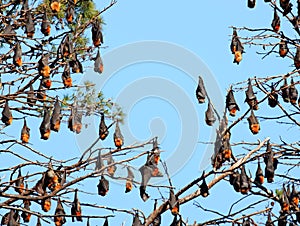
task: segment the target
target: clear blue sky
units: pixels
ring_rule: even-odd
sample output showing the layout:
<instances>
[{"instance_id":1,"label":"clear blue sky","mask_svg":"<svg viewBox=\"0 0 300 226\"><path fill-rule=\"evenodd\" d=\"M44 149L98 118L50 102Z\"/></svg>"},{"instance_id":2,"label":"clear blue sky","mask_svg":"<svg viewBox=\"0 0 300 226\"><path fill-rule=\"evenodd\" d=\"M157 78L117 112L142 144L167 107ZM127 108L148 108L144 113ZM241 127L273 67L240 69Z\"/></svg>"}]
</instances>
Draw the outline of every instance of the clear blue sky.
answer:
<instances>
[{"instance_id":1,"label":"clear blue sky","mask_svg":"<svg viewBox=\"0 0 300 226\"><path fill-rule=\"evenodd\" d=\"M245 1L234 0L230 1L178 1L164 0L143 1L133 0L129 1L119 0L117 4L102 15L106 24L103 28L104 40L106 48L102 50L104 65L104 75L95 74L92 70L87 69L84 78L92 78L103 90L105 95L119 101L126 114L125 124L120 127L124 130L125 144L129 145L136 141L143 141L157 135L163 151L162 157L172 165L173 183L179 189L202 173L203 169L210 170L210 146L199 144L198 141L212 141L214 129L205 125L204 115L208 103L199 106L195 97L198 75L202 74L210 96L217 108L221 109L229 85L255 75L259 77L288 72L291 61L272 56L263 61L255 55L257 48L246 47L243 61L238 65L232 63L233 57L229 49L231 30L228 26L269 27L274 13L263 1L258 1L255 10L248 9ZM51 133L50 143L55 145L49 147L48 142L40 141L35 147L40 148L44 153L51 154L57 158L67 158L77 156L96 136L96 130L76 136L63 128L60 134ZM153 201L149 200L145 203L140 199L137 187L129 194L124 194L124 186L113 183L107 197L80 195L82 201L121 208L139 208L148 216L153 207ZM210 191L210 195L205 201L202 197L196 200L207 208L227 212L232 200L236 200L242 196L235 193L229 183L221 182ZM262 132L254 137L249 133L247 122L243 122L231 132L233 141L262 139L268 136L278 136L270 131ZM195 220L200 222L212 216L194 207L192 203L181 206L181 215L191 223ZM110 220L110 225L120 225L122 221L131 226L132 216L116 213L116 217ZM96 192L97 179L90 179L80 188L90 192ZM244 95L242 91L237 99L242 110L238 115L248 108L244 102ZM168 211L162 218L162 225L170 225L172 218ZM83 213L103 215L112 213L99 210L91 210ZM160 198L159 193L153 188L148 190L152 198ZM96 1L99 9L107 5L109 1ZM176 165L177 161L181 160L181 156L188 156L182 164ZM103 225L102 221L91 220L92 225ZM135 51L135 42L140 42L140 51ZM38 137L38 130L32 133L33 139ZM145 161L135 161L137 168ZM166 199L168 195L167 190L161 190ZM98 126L98 118L91 122ZM109 140L102 145L112 145ZM151 42L157 51L152 51ZM262 130L268 126L262 123ZM163 44L160 51L158 43ZM169 47L171 53L164 51ZM108 139L112 139L113 130ZM78 82L81 76L76 76ZM235 150L237 154L243 151ZM71 225L70 219L66 225ZM187 67L183 66L190 63Z\"/></svg>"}]
</instances>

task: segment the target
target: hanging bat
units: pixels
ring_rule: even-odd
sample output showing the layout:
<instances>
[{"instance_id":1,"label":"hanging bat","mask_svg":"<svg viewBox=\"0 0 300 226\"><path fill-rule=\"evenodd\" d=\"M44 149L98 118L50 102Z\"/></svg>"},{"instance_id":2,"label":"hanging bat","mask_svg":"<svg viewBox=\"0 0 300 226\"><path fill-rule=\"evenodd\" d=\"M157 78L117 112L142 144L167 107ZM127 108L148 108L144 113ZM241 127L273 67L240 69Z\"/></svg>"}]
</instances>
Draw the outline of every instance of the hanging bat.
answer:
<instances>
[{"instance_id":1,"label":"hanging bat","mask_svg":"<svg viewBox=\"0 0 300 226\"><path fill-rule=\"evenodd\" d=\"M236 171L234 171L231 175L230 173L230 177L229 181L232 186L233 184L234 189L236 192L240 192L241 187L241 183L239 182L241 182L240 178L241 178L240 174Z\"/></svg>"},{"instance_id":2,"label":"hanging bat","mask_svg":"<svg viewBox=\"0 0 300 226\"><path fill-rule=\"evenodd\" d=\"M27 11L26 16L26 24L25 29L26 27L26 33L28 38L33 38L35 31L35 26L33 20L32 14L31 11Z\"/></svg>"},{"instance_id":3,"label":"hanging bat","mask_svg":"<svg viewBox=\"0 0 300 226\"><path fill-rule=\"evenodd\" d=\"M23 211L21 215L22 218L25 223L28 223L30 221L31 215L30 213ZM31 203L29 200L24 200L24 209L28 211L30 211L30 207Z\"/></svg>"},{"instance_id":4,"label":"hanging bat","mask_svg":"<svg viewBox=\"0 0 300 226\"><path fill-rule=\"evenodd\" d=\"M287 79L285 78L284 77L284 82L283 86L280 87L282 88L280 88L282 92L282 97L284 101L285 102L289 103L288 102L290 101L289 96L290 96L289 93L289 87L287 83Z\"/></svg>"},{"instance_id":5,"label":"hanging bat","mask_svg":"<svg viewBox=\"0 0 300 226\"><path fill-rule=\"evenodd\" d=\"M56 102L55 100L53 112L50 120L50 129L56 132L58 132L60 128L61 119L62 119L61 111L61 107L60 103L58 99L58 97L56 97Z\"/></svg>"},{"instance_id":6,"label":"hanging bat","mask_svg":"<svg viewBox=\"0 0 300 226\"><path fill-rule=\"evenodd\" d=\"M251 181L249 177L247 175L245 171L245 166L243 165L241 169L240 180L240 190L242 194L247 194L251 189Z\"/></svg>"},{"instance_id":7,"label":"hanging bat","mask_svg":"<svg viewBox=\"0 0 300 226\"><path fill-rule=\"evenodd\" d=\"M295 89L295 84L293 78L291 80L291 84L289 88L289 99L291 104L295 105L297 102L298 96L298 92L296 88Z\"/></svg>"},{"instance_id":8,"label":"hanging bat","mask_svg":"<svg viewBox=\"0 0 300 226\"><path fill-rule=\"evenodd\" d=\"M245 103L246 102L247 102L250 108L254 110L258 110L258 102L256 97L253 91L253 89L250 78L249 77L248 83L248 87L245 93L246 95Z\"/></svg>"},{"instance_id":9,"label":"hanging bat","mask_svg":"<svg viewBox=\"0 0 300 226\"><path fill-rule=\"evenodd\" d=\"M275 157L274 159L274 154L271 147L270 143L268 141L267 146L267 148L266 153L264 157L264 161L266 165L265 172L265 178L267 178L268 183L272 183L274 180L274 173L277 168L278 162L278 161Z\"/></svg>"},{"instance_id":10,"label":"hanging bat","mask_svg":"<svg viewBox=\"0 0 300 226\"><path fill-rule=\"evenodd\" d=\"M216 120L216 118L215 118L213 109L211 104L209 101L208 106L208 107L205 113L205 121L208 126L212 126Z\"/></svg>"},{"instance_id":11,"label":"hanging bat","mask_svg":"<svg viewBox=\"0 0 300 226\"><path fill-rule=\"evenodd\" d=\"M146 193L146 187L149 181L152 176L153 169L149 166L145 165L143 165L139 170L141 174L142 179L140 187L140 196L144 202L147 201L150 196Z\"/></svg>"},{"instance_id":12,"label":"hanging bat","mask_svg":"<svg viewBox=\"0 0 300 226\"><path fill-rule=\"evenodd\" d=\"M72 24L74 16L74 5L70 4L69 4L67 9L66 12L66 19L68 23L68 24Z\"/></svg>"},{"instance_id":13,"label":"hanging bat","mask_svg":"<svg viewBox=\"0 0 300 226\"><path fill-rule=\"evenodd\" d=\"M201 76L199 76L199 80L198 85L196 91L196 97L199 103L200 104L204 103L206 98L206 91L203 80L202 80Z\"/></svg>"},{"instance_id":14,"label":"hanging bat","mask_svg":"<svg viewBox=\"0 0 300 226\"><path fill-rule=\"evenodd\" d=\"M222 162L229 161L230 161L230 160L232 156L232 151L230 143L230 140L226 138L222 140L222 144L220 148L220 152L222 155Z\"/></svg>"},{"instance_id":15,"label":"hanging bat","mask_svg":"<svg viewBox=\"0 0 300 226\"><path fill-rule=\"evenodd\" d=\"M50 113L49 109L45 109L44 112L43 120L41 124L39 129L40 131L41 139L46 140L48 140L50 136Z\"/></svg>"},{"instance_id":16,"label":"hanging bat","mask_svg":"<svg viewBox=\"0 0 300 226\"><path fill-rule=\"evenodd\" d=\"M202 184L200 186L200 193L203 197L207 197L209 194L209 189L206 182L204 175L205 175L205 174L204 170L202 176L203 179Z\"/></svg>"},{"instance_id":17,"label":"hanging bat","mask_svg":"<svg viewBox=\"0 0 300 226\"><path fill-rule=\"evenodd\" d=\"M283 192L281 196L280 202L281 206L281 209L282 213L289 213L289 209L290 205L288 196L287 195L286 189L285 188L283 184Z\"/></svg>"},{"instance_id":18,"label":"hanging bat","mask_svg":"<svg viewBox=\"0 0 300 226\"><path fill-rule=\"evenodd\" d=\"M124 142L124 138L119 127L119 123L117 120L114 134L114 142L115 146L119 149L121 149L122 145L123 147Z\"/></svg>"},{"instance_id":19,"label":"hanging bat","mask_svg":"<svg viewBox=\"0 0 300 226\"><path fill-rule=\"evenodd\" d=\"M64 70L62 74L62 79L64 86L64 87L68 88L72 86L72 79L70 75L70 69L68 64L66 64Z\"/></svg>"},{"instance_id":20,"label":"hanging bat","mask_svg":"<svg viewBox=\"0 0 300 226\"><path fill-rule=\"evenodd\" d=\"M20 194L22 194L24 191L24 177L22 175L21 170L19 167L18 177L15 182L15 191L19 193Z\"/></svg>"},{"instance_id":21,"label":"hanging bat","mask_svg":"<svg viewBox=\"0 0 300 226\"><path fill-rule=\"evenodd\" d=\"M286 41L282 39L279 44L279 55L283 58L286 56L289 51L289 50L288 46L287 41Z\"/></svg>"},{"instance_id":22,"label":"hanging bat","mask_svg":"<svg viewBox=\"0 0 300 226\"><path fill-rule=\"evenodd\" d=\"M292 186L292 191L290 197L291 203L290 201L291 206L290 204L291 209L295 210L295 211L300 209L298 209L299 203L299 195L298 190L297 192L294 184L294 182Z\"/></svg>"},{"instance_id":23,"label":"hanging bat","mask_svg":"<svg viewBox=\"0 0 300 226\"><path fill-rule=\"evenodd\" d=\"M59 0L51 0L50 3L50 5L52 12L57 13L60 11L61 4L60 4Z\"/></svg>"},{"instance_id":24,"label":"hanging bat","mask_svg":"<svg viewBox=\"0 0 300 226\"><path fill-rule=\"evenodd\" d=\"M101 150L99 150L97 160L96 159L95 171L98 170L100 170L104 165L103 158L102 160L101 154Z\"/></svg>"},{"instance_id":25,"label":"hanging bat","mask_svg":"<svg viewBox=\"0 0 300 226\"><path fill-rule=\"evenodd\" d=\"M269 106L273 108L277 106L278 100L278 94L276 92L274 85L272 84L271 88L271 92L268 97L268 102Z\"/></svg>"},{"instance_id":26,"label":"hanging bat","mask_svg":"<svg viewBox=\"0 0 300 226\"><path fill-rule=\"evenodd\" d=\"M42 102L46 100L47 98L46 91L42 84L42 82L41 82L37 91L37 95L36 98L40 101Z\"/></svg>"},{"instance_id":27,"label":"hanging bat","mask_svg":"<svg viewBox=\"0 0 300 226\"><path fill-rule=\"evenodd\" d=\"M96 57L94 61L94 71L99 73L100 74L102 73L104 68L102 59L100 55L100 51L98 50Z\"/></svg>"},{"instance_id":28,"label":"hanging bat","mask_svg":"<svg viewBox=\"0 0 300 226\"><path fill-rule=\"evenodd\" d=\"M41 202L42 210L46 212L48 212L51 208L51 198L46 198L48 199L43 199Z\"/></svg>"},{"instance_id":29,"label":"hanging bat","mask_svg":"<svg viewBox=\"0 0 300 226\"><path fill-rule=\"evenodd\" d=\"M179 203L177 195L176 197L172 188L170 188L170 193L168 202L169 202L170 209L172 214L175 215L179 214Z\"/></svg>"},{"instance_id":30,"label":"hanging bat","mask_svg":"<svg viewBox=\"0 0 300 226\"><path fill-rule=\"evenodd\" d=\"M134 217L133 216L133 221L132 226L142 226L143 225L139 218L138 212L136 210Z\"/></svg>"},{"instance_id":31,"label":"hanging bat","mask_svg":"<svg viewBox=\"0 0 300 226\"><path fill-rule=\"evenodd\" d=\"M271 27L272 27L274 32L278 32L280 29L280 17L278 16L276 7L274 7L274 12L273 21L272 19Z\"/></svg>"},{"instance_id":32,"label":"hanging bat","mask_svg":"<svg viewBox=\"0 0 300 226\"><path fill-rule=\"evenodd\" d=\"M290 13L292 9L292 5L289 0L280 0L280 7L284 10L283 15L284 16L285 16L289 13Z\"/></svg>"},{"instance_id":33,"label":"hanging bat","mask_svg":"<svg viewBox=\"0 0 300 226\"><path fill-rule=\"evenodd\" d=\"M13 117L8 104L8 101L6 100L2 113L2 116L1 121L7 126L11 125L13 120Z\"/></svg>"},{"instance_id":34,"label":"hanging bat","mask_svg":"<svg viewBox=\"0 0 300 226\"><path fill-rule=\"evenodd\" d=\"M17 42L14 49L13 63L14 65L19 67L22 66L22 51L21 46L19 42Z\"/></svg>"},{"instance_id":35,"label":"hanging bat","mask_svg":"<svg viewBox=\"0 0 300 226\"><path fill-rule=\"evenodd\" d=\"M55 212L54 221L56 226L61 226L66 223L66 218L63 216L59 216L61 215L65 215L65 213L64 209L60 200L60 198L58 198L57 204Z\"/></svg>"},{"instance_id":36,"label":"hanging bat","mask_svg":"<svg viewBox=\"0 0 300 226\"><path fill-rule=\"evenodd\" d=\"M296 53L294 59L294 64L297 70L298 69L300 68L300 47L297 47Z\"/></svg>"},{"instance_id":37,"label":"hanging bat","mask_svg":"<svg viewBox=\"0 0 300 226\"><path fill-rule=\"evenodd\" d=\"M72 67L72 72L75 73L83 73L83 69L82 65L77 58L77 54L75 54L75 59L74 59L69 62L71 69Z\"/></svg>"},{"instance_id":38,"label":"hanging bat","mask_svg":"<svg viewBox=\"0 0 300 226\"><path fill-rule=\"evenodd\" d=\"M244 48L238 37L237 33L236 28L234 28L230 47L232 54L234 54L234 59L233 63L237 63L238 64L240 63L242 59L242 55L244 52Z\"/></svg>"},{"instance_id":39,"label":"hanging bat","mask_svg":"<svg viewBox=\"0 0 300 226\"><path fill-rule=\"evenodd\" d=\"M6 42L10 44L12 44L12 40L15 38L16 34L15 30L14 30L12 25L11 24L7 24L6 27L5 27L2 35L3 35Z\"/></svg>"},{"instance_id":40,"label":"hanging bat","mask_svg":"<svg viewBox=\"0 0 300 226\"><path fill-rule=\"evenodd\" d=\"M108 166L107 169L107 173L112 177L113 177L115 172L117 168L116 165L111 165L113 166ZM110 151L107 157L107 165L113 164L114 162L111 152Z\"/></svg>"},{"instance_id":41,"label":"hanging bat","mask_svg":"<svg viewBox=\"0 0 300 226\"><path fill-rule=\"evenodd\" d=\"M103 36L101 30L101 23L99 19L97 18L92 25L92 38L94 46L97 47L101 45L102 43L103 45Z\"/></svg>"},{"instance_id":42,"label":"hanging bat","mask_svg":"<svg viewBox=\"0 0 300 226\"><path fill-rule=\"evenodd\" d=\"M98 189L98 195L104 196L108 193L109 189L109 181L105 179L105 178L102 174L100 181L99 179L99 184L97 185Z\"/></svg>"},{"instance_id":43,"label":"hanging bat","mask_svg":"<svg viewBox=\"0 0 300 226\"><path fill-rule=\"evenodd\" d=\"M236 111L239 111L240 110L238 105L237 105L236 101L234 97L233 91L234 90L230 89L227 94L226 99L226 107L228 110L230 115L234 117L236 115Z\"/></svg>"},{"instance_id":44,"label":"hanging bat","mask_svg":"<svg viewBox=\"0 0 300 226\"><path fill-rule=\"evenodd\" d=\"M50 75L49 58L49 54L44 54L46 55L42 55L42 56L38 63L38 69L39 75L43 77L44 78L48 78Z\"/></svg>"},{"instance_id":45,"label":"hanging bat","mask_svg":"<svg viewBox=\"0 0 300 226\"><path fill-rule=\"evenodd\" d=\"M155 226L160 226L161 224L161 216L159 213L158 216L153 220L152 225ZM154 204L153 212L154 211L157 209L157 199L155 199Z\"/></svg>"},{"instance_id":46,"label":"hanging bat","mask_svg":"<svg viewBox=\"0 0 300 226\"><path fill-rule=\"evenodd\" d=\"M29 88L29 91L27 93L27 103L30 107L34 107L33 106L36 102L36 98L34 90L32 84L31 84Z\"/></svg>"},{"instance_id":47,"label":"hanging bat","mask_svg":"<svg viewBox=\"0 0 300 226\"><path fill-rule=\"evenodd\" d=\"M99 136L101 140L103 140L107 137L109 133L108 128L105 123L105 120L104 113L101 112L100 115L101 113L101 119L99 127Z\"/></svg>"},{"instance_id":48,"label":"hanging bat","mask_svg":"<svg viewBox=\"0 0 300 226\"><path fill-rule=\"evenodd\" d=\"M250 8L254 8L256 4L256 0L248 0L248 7Z\"/></svg>"},{"instance_id":49,"label":"hanging bat","mask_svg":"<svg viewBox=\"0 0 300 226\"><path fill-rule=\"evenodd\" d=\"M67 57L74 52L72 43L71 42L68 34L66 35L65 35L61 42L60 46L59 47L59 52L61 53L62 57ZM77 60L77 57L74 59ZM77 71L76 73L78 73Z\"/></svg>"},{"instance_id":50,"label":"hanging bat","mask_svg":"<svg viewBox=\"0 0 300 226\"><path fill-rule=\"evenodd\" d=\"M51 31L51 24L47 16L47 13L45 9L43 16L43 19L41 25L41 30L42 34L46 35L44 36L49 36Z\"/></svg>"},{"instance_id":51,"label":"hanging bat","mask_svg":"<svg viewBox=\"0 0 300 226\"><path fill-rule=\"evenodd\" d=\"M72 132L76 132L78 135L81 131L82 127L82 113L77 111L77 109L72 109L71 114L68 120L68 127Z\"/></svg>"},{"instance_id":52,"label":"hanging bat","mask_svg":"<svg viewBox=\"0 0 300 226\"><path fill-rule=\"evenodd\" d=\"M24 117L24 122L23 127L21 131L21 138L20 138L22 142L23 143L27 143L29 142L30 134L30 128L27 127L26 119Z\"/></svg>"},{"instance_id":53,"label":"hanging bat","mask_svg":"<svg viewBox=\"0 0 300 226\"><path fill-rule=\"evenodd\" d=\"M251 114L250 115L247 119L249 124L249 128L253 135L254 134L258 134L258 133L260 129L260 125L258 120L254 114L254 112L255 111L251 110Z\"/></svg>"},{"instance_id":54,"label":"hanging bat","mask_svg":"<svg viewBox=\"0 0 300 226\"><path fill-rule=\"evenodd\" d=\"M133 186L132 182L134 178L134 175L129 166L127 166L127 175L125 189L125 193L127 193L131 191L132 190L132 186Z\"/></svg>"},{"instance_id":55,"label":"hanging bat","mask_svg":"<svg viewBox=\"0 0 300 226\"><path fill-rule=\"evenodd\" d=\"M43 174L42 178L38 181L34 187L34 190L41 196L43 196L44 195L46 191L45 178L45 174Z\"/></svg>"},{"instance_id":56,"label":"hanging bat","mask_svg":"<svg viewBox=\"0 0 300 226\"><path fill-rule=\"evenodd\" d=\"M83 221L81 215L81 207L80 202L77 195L78 190L76 188L75 190L74 201L73 201L71 209L71 215L73 215L72 218L72 222L74 222L75 221L74 216L76 216L76 220L81 222Z\"/></svg>"},{"instance_id":57,"label":"hanging bat","mask_svg":"<svg viewBox=\"0 0 300 226\"><path fill-rule=\"evenodd\" d=\"M257 167L255 179L254 181L260 185L262 185L264 182L264 177L262 169L260 165L260 161L258 161L258 165Z\"/></svg>"}]
</instances>

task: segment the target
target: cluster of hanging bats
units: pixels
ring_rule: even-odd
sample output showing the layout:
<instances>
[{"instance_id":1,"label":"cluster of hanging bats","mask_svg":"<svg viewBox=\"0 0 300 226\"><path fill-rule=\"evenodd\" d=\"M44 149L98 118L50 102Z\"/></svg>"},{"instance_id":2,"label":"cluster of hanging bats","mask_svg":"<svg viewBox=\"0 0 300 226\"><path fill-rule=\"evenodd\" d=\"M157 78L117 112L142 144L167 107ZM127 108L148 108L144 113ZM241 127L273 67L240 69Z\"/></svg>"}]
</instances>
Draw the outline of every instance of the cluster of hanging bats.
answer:
<instances>
[{"instance_id":1,"label":"cluster of hanging bats","mask_svg":"<svg viewBox=\"0 0 300 226\"><path fill-rule=\"evenodd\" d=\"M38 90L34 90L33 85L34 81L29 83L27 94L27 104L32 107L36 102L38 100L42 102L47 99L46 90L51 88L51 70L59 61L65 65L62 75L62 82L66 88L72 86L71 69L73 73L83 73L83 67L77 56L73 46L74 42L67 33L63 38L57 50L57 55L55 60L50 65L49 60L49 54L42 54L37 66L40 82ZM45 11L40 15L35 15L35 19L31 9L29 9L28 0L24 0L22 3L21 17L24 16L25 32L28 38L33 38L37 24L35 21L39 20L41 33L45 36L49 36L51 32L51 23L47 15L47 7L45 7ZM49 138L51 130L58 132L60 127L60 123L62 118L61 111L61 105L58 99L56 97L51 116L51 110L49 107L44 110L43 119L40 128L41 139L47 140ZM23 64L21 44L17 37L15 29L19 28L14 24L7 23L2 32L3 41L11 46L13 51L12 62L15 67L22 67ZM97 18L92 23L92 28L91 30L94 47L99 47L103 42L103 36L101 30L101 20ZM81 124L81 113L74 108L69 119L68 128L72 131L80 133L82 125ZM9 101L6 100L3 108L1 121L7 126L12 124L13 118L9 105ZM77 0L67 0L67 8L65 12L67 23L73 23L76 4ZM99 51L99 49L95 58L94 69L96 72L103 73L103 64ZM28 143L30 136L30 131L24 119L24 125L21 132L21 139L23 143ZM49 7L54 15L60 11L61 2L55 0L51 0L49 3ZM19 6L16 3L14 7Z\"/></svg>"}]
</instances>

